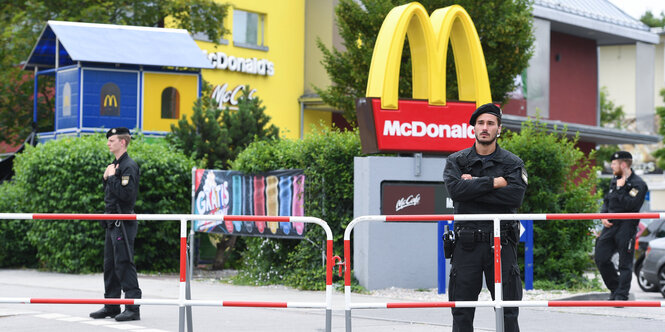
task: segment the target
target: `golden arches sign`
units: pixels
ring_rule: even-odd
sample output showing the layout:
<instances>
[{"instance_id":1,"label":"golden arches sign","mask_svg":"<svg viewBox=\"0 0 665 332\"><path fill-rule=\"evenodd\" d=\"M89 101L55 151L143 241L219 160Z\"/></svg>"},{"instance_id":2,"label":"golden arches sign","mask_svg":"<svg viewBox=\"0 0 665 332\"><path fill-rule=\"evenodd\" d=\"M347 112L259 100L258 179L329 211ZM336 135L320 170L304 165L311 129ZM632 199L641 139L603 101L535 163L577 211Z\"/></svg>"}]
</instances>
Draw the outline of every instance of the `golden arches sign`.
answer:
<instances>
[{"instance_id":1,"label":"golden arches sign","mask_svg":"<svg viewBox=\"0 0 665 332\"><path fill-rule=\"evenodd\" d=\"M455 5L434 11L430 17L422 5L417 2L393 8L387 15L379 32L375 45L367 85L366 97L357 99L357 116L363 153L388 152L412 152L445 153L457 151L472 145L474 141L474 128L468 124L470 115L479 106L491 102L491 93L487 70L480 40L471 18L462 7ZM399 75L404 41L408 36L412 62L412 99L398 99ZM456 67L459 101L446 102L446 63L449 41L452 46Z\"/></svg>"},{"instance_id":2,"label":"golden arches sign","mask_svg":"<svg viewBox=\"0 0 665 332\"><path fill-rule=\"evenodd\" d=\"M375 44L368 80L366 96L381 98L381 109L398 109L398 88L400 64L404 40L408 35L411 52L413 85L412 95L413 99L427 99L430 105L446 105L446 62L449 39L452 44L456 66L459 96L460 101L475 101L477 106L491 102L491 94L486 65L480 41L474 25L468 13L458 4L434 11L429 18L424 7L418 3L410 3L392 9L384 20Z\"/></svg>"},{"instance_id":3,"label":"golden arches sign","mask_svg":"<svg viewBox=\"0 0 665 332\"><path fill-rule=\"evenodd\" d=\"M103 106L106 107L118 107L118 105L117 100L115 95L106 95L104 99Z\"/></svg>"}]
</instances>

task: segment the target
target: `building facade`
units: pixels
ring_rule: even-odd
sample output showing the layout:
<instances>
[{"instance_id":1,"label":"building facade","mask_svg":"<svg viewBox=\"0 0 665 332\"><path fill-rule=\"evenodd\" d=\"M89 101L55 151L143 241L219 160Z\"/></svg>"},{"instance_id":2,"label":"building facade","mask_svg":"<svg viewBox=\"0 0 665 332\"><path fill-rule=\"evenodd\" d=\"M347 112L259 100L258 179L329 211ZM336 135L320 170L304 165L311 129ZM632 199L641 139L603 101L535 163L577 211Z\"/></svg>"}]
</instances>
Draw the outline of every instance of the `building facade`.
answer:
<instances>
[{"instance_id":1,"label":"building facade","mask_svg":"<svg viewBox=\"0 0 665 332\"><path fill-rule=\"evenodd\" d=\"M310 0L293 0L274 2L255 0L244 0L231 6L224 26L231 32L217 45L199 33L193 36L215 69L203 69L202 78L213 86L210 96L220 108L236 108L238 98L248 85L252 96L260 98L272 123L280 129L280 136L287 138L301 138L315 125L322 123L328 127L332 122L335 111L322 103L315 94L313 86L324 88L330 84L327 74L321 64L322 54L315 44L318 38L326 45L339 44L334 21L334 7L338 1Z\"/></svg>"}]
</instances>

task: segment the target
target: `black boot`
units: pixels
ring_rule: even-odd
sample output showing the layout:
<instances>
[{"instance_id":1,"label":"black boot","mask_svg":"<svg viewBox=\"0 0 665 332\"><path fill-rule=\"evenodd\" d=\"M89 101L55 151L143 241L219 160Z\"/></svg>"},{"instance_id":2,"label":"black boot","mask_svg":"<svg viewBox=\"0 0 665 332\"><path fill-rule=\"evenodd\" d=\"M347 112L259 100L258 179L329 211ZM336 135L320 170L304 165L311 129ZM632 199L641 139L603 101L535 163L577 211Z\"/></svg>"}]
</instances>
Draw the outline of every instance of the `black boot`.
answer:
<instances>
[{"instance_id":1,"label":"black boot","mask_svg":"<svg viewBox=\"0 0 665 332\"><path fill-rule=\"evenodd\" d=\"M89 317L96 319L100 319L108 317L114 318L115 317L120 313L120 307L118 306L104 306L103 308L97 311L90 313Z\"/></svg>"},{"instance_id":2,"label":"black boot","mask_svg":"<svg viewBox=\"0 0 665 332\"><path fill-rule=\"evenodd\" d=\"M116 322L117 321L125 321L140 320L140 311L138 306L126 306L125 311L115 317Z\"/></svg>"}]
</instances>

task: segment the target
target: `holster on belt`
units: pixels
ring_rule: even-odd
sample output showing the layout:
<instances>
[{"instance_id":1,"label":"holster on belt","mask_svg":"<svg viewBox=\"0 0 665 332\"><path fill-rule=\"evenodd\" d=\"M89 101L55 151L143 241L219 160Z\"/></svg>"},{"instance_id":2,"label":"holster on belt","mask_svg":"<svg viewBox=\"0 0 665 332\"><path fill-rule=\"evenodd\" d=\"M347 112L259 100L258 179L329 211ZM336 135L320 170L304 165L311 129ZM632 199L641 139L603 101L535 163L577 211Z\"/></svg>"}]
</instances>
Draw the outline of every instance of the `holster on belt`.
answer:
<instances>
[{"instance_id":1,"label":"holster on belt","mask_svg":"<svg viewBox=\"0 0 665 332\"><path fill-rule=\"evenodd\" d=\"M447 258L452 258L452 255L455 247L456 241L453 230L448 230L443 234L442 241L443 239L444 257Z\"/></svg>"}]
</instances>

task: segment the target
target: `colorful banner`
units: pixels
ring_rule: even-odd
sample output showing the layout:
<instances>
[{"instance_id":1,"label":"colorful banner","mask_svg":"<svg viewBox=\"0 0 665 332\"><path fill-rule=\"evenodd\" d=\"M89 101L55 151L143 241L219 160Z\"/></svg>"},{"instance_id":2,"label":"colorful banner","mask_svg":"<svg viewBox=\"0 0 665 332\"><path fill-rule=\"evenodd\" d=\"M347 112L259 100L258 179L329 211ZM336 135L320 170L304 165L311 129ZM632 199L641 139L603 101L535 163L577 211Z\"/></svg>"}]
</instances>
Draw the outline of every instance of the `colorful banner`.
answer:
<instances>
[{"instance_id":1,"label":"colorful banner","mask_svg":"<svg viewBox=\"0 0 665 332\"><path fill-rule=\"evenodd\" d=\"M305 177L302 170L281 170L258 174L250 175L237 171L195 169L194 174L194 193L193 214L212 215L244 215L267 216L304 216L304 185ZM261 236L299 238L304 236L305 224L300 222L271 222L259 221L255 222L202 220L198 220L193 222L195 231L245 236Z\"/></svg>"}]
</instances>

